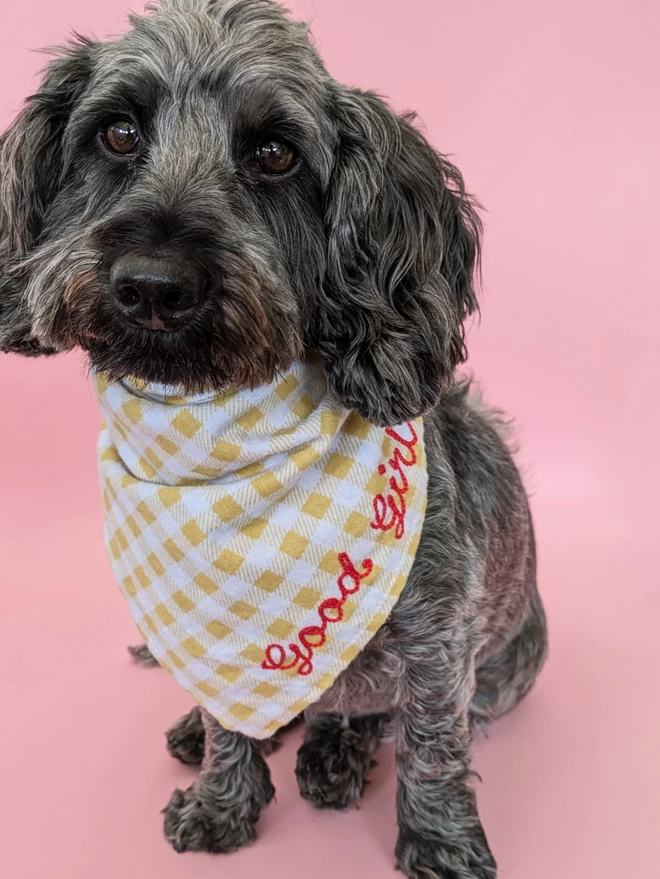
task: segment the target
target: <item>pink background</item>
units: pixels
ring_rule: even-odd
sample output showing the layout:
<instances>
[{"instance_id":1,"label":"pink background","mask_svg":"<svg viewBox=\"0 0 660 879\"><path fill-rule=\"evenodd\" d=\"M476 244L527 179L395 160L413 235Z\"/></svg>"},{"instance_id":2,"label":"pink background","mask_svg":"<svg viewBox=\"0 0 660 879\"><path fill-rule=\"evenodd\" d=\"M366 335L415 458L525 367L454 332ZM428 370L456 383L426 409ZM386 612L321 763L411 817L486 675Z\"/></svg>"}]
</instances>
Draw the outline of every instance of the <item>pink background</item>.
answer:
<instances>
[{"instance_id":1,"label":"pink background","mask_svg":"<svg viewBox=\"0 0 660 879\"><path fill-rule=\"evenodd\" d=\"M531 698L475 746L481 816L506 879L615 879L658 876L657 834L660 823L660 591L658 587L658 415L660 303L657 252L659 185L660 5L650 0L490 0L298 0L290 4L298 15L314 18L314 32L331 71L346 82L378 88L397 108L417 108L435 145L453 155L487 209L482 324L470 332L471 364L491 400L515 415L539 535L540 581L551 623L552 658ZM136 635L104 554L94 452L98 416L79 357L47 362L0 358L0 752L3 795L0 799L0 872L15 879L114 879L118 877L252 877L259 874L295 879L358 875L363 879L393 875L394 785L392 746L385 746L361 810L343 814L314 813L297 795L292 774L298 732L271 761L279 799L264 813L257 846L226 858L175 854L162 839L160 810L174 787L190 784L193 774L165 754L163 730L188 707L187 697L166 674L132 667L123 649ZM42 59L27 50L62 40L69 28L108 35L123 26L127 0L4 0L0 14L0 125L5 126L32 88Z\"/></svg>"}]
</instances>

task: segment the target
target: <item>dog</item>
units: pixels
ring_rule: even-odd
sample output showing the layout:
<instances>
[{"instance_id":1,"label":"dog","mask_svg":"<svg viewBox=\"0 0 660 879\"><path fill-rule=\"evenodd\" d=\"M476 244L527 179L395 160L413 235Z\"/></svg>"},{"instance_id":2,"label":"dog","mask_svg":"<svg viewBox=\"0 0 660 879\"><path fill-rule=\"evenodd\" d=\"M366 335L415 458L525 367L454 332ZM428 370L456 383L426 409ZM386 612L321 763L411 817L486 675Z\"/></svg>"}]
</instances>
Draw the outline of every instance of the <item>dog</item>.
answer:
<instances>
[{"instance_id":1,"label":"dog","mask_svg":"<svg viewBox=\"0 0 660 879\"><path fill-rule=\"evenodd\" d=\"M326 71L305 27L270 0L165 0L132 18L128 34L102 43L77 37L49 63L42 85L0 141L0 349L28 356L48 356L80 346L94 370L118 382L130 377L197 390L261 387L300 359L317 357L330 390L343 406L378 427L424 418L429 498L417 554L403 591L385 623L305 715L305 733L295 770L302 795L316 807L341 809L359 802L378 742L389 729L396 745L398 839L395 863L411 879L492 879L497 871L477 811L470 766L472 733L508 712L529 692L547 656L546 620L537 588L534 533L526 495L497 414L479 403L455 370L466 359L464 320L475 312L481 224L459 171L428 144L410 115L398 116L375 94L338 84ZM165 834L177 850L227 852L254 841L256 820L274 795L263 743L222 727L207 710L197 707L168 733L170 750L182 760L201 764L200 775L188 791L176 791L165 811ZM153 661L146 646L137 652L145 662Z\"/></svg>"}]
</instances>

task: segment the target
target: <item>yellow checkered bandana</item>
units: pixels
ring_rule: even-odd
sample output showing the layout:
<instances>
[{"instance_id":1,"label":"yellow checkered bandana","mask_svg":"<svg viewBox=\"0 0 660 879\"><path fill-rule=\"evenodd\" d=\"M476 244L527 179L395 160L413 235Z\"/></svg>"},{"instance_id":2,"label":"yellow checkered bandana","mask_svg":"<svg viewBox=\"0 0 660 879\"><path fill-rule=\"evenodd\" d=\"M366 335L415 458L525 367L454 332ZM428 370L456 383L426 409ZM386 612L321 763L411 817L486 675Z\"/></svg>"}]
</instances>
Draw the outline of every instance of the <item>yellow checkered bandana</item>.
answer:
<instances>
[{"instance_id":1,"label":"yellow checkered bandana","mask_svg":"<svg viewBox=\"0 0 660 879\"><path fill-rule=\"evenodd\" d=\"M427 480L421 419L392 429L379 428L337 405L317 364L295 362L286 374L261 388L187 397L177 396L173 388L124 382L112 383L96 375L96 386L104 418L99 444L101 482L104 493L106 542L113 569L141 635L160 664L225 727L258 739L270 736L323 694L384 623L404 586L416 552L425 509Z\"/></svg>"}]
</instances>

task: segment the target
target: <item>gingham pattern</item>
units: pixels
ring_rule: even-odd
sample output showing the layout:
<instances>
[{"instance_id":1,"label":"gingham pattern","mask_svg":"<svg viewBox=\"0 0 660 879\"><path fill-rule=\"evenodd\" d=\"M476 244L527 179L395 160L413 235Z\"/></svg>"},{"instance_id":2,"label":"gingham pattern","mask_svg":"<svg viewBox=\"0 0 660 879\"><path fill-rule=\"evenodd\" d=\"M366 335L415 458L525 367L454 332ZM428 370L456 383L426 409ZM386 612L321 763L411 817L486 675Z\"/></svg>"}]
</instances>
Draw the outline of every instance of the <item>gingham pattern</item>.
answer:
<instances>
[{"instance_id":1,"label":"gingham pattern","mask_svg":"<svg viewBox=\"0 0 660 879\"><path fill-rule=\"evenodd\" d=\"M99 442L100 468L106 514L106 543L114 572L139 630L155 657L224 727L265 739L319 698L384 623L405 584L418 543L426 500L426 474L421 421L416 421L418 464L409 468L405 536L372 528L374 496L387 492L388 473L378 473L393 453L394 441L381 429L335 405L318 366L296 362L285 375L261 389L183 398L169 388L109 382L96 375L96 385L104 420ZM262 668L266 646L275 642L287 648L301 628L318 622L317 608L324 599L338 596L339 553L347 553L357 566L370 557L375 567L345 604L343 620L328 627L327 643L315 653L312 674Z\"/></svg>"}]
</instances>

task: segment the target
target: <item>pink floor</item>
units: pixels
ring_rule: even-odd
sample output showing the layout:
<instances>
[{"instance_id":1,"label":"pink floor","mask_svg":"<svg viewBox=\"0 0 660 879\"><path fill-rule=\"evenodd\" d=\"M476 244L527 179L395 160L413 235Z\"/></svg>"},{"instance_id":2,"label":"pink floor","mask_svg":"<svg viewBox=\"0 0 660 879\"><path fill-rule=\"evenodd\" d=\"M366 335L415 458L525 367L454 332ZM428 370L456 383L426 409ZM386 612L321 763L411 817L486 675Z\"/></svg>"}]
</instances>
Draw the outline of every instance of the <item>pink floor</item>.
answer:
<instances>
[{"instance_id":1,"label":"pink floor","mask_svg":"<svg viewBox=\"0 0 660 879\"><path fill-rule=\"evenodd\" d=\"M482 324L471 331L472 369L479 375L488 398L515 415L539 537L541 585L551 624L552 658L529 700L474 745L480 811L504 879L654 879L660 875L656 849L660 824L660 594L658 413L660 306L657 242L660 187L658 5L639 0L557 0L549 5L520 0L420 0L406 4L376 0L291 2L298 14L314 14L314 30L332 72L346 81L378 87L397 107L416 106L436 146L453 154L488 210ZM94 453L98 417L79 357L41 363L0 358L0 745L3 791L0 801L0 875L17 879L119 879L212 877L298 879L391 877L395 836L393 752L385 745L360 811L318 815L296 795L293 769L298 732L270 759L279 797L263 816L257 846L226 858L175 854L162 839L160 810L174 787L188 784L194 775L165 754L163 731L188 705L186 696L164 672L134 668L123 649L136 635L104 555ZM126 0L4 0L0 14L0 127L10 120L41 62L26 49L59 40L68 28L106 33L118 30Z\"/></svg>"}]
</instances>

